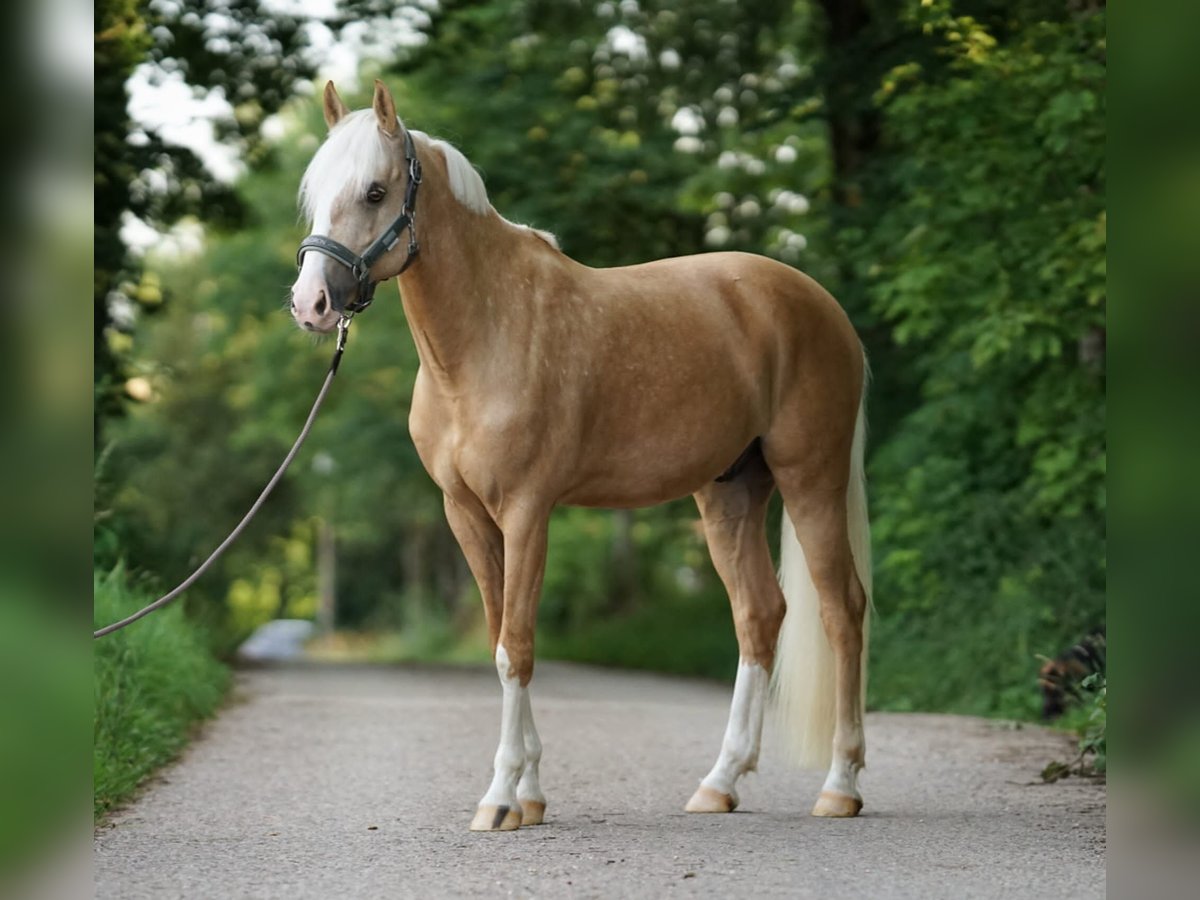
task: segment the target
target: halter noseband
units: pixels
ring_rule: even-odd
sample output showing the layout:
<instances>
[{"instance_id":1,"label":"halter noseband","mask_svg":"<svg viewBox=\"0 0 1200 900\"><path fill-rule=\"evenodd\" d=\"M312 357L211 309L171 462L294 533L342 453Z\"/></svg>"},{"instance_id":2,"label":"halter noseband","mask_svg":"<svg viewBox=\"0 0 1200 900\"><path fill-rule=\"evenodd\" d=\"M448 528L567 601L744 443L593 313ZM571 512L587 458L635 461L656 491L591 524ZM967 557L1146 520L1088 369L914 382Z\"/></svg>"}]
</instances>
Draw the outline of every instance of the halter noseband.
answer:
<instances>
[{"instance_id":1,"label":"halter noseband","mask_svg":"<svg viewBox=\"0 0 1200 900\"><path fill-rule=\"evenodd\" d=\"M342 308L334 307L340 313L353 315L366 309L372 301L377 282L370 281L370 270L379 259L396 245L402 232L407 229L409 234L408 255L397 274L402 274L415 260L420 250L415 230L415 204L422 177L422 170L410 134L406 128L405 133L405 152L409 177L401 213L380 236L375 239L360 256L346 246L327 236L313 234L301 241L297 253L297 266L301 267L306 251L317 251L348 267L357 281L357 296Z\"/></svg>"}]
</instances>

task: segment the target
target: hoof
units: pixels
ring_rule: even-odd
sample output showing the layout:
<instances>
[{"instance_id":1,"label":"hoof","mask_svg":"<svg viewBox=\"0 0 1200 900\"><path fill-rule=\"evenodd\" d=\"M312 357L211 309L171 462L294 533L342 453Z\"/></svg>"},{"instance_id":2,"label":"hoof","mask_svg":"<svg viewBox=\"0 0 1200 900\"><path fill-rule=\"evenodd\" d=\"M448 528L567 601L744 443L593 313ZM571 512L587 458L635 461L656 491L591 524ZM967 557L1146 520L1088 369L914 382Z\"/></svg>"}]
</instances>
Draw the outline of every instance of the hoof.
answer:
<instances>
[{"instance_id":1,"label":"hoof","mask_svg":"<svg viewBox=\"0 0 1200 900\"><path fill-rule=\"evenodd\" d=\"M546 806L545 802L530 800L525 801L521 801L521 808L522 812L521 821L521 826L534 826L543 824Z\"/></svg>"},{"instance_id":2,"label":"hoof","mask_svg":"<svg viewBox=\"0 0 1200 900\"><path fill-rule=\"evenodd\" d=\"M812 816L823 817L856 817L863 806L862 799L838 792L825 790L821 792L812 812Z\"/></svg>"},{"instance_id":3,"label":"hoof","mask_svg":"<svg viewBox=\"0 0 1200 900\"><path fill-rule=\"evenodd\" d=\"M732 812L738 805L737 799L732 795L720 792L703 784L701 784L686 805L685 811L693 813L725 813Z\"/></svg>"},{"instance_id":4,"label":"hoof","mask_svg":"<svg viewBox=\"0 0 1200 900\"><path fill-rule=\"evenodd\" d=\"M482 805L478 807L477 812L470 826L470 830L483 832L516 830L522 823L522 809L518 806L504 806Z\"/></svg>"}]
</instances>

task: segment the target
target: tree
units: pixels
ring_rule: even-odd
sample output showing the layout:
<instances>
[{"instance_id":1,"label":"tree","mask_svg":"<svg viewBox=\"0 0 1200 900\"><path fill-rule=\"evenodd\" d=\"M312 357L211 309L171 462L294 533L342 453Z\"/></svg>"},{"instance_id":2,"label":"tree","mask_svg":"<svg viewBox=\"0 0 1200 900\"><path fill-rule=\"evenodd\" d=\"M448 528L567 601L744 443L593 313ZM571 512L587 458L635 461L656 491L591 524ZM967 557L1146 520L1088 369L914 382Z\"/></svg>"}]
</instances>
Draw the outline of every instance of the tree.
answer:
<instances>
[{"instance_id":1,"label":"tree","mask_svg":"<svg viewBox=\"0 0 1200 900\"><path fill-rule=\"evenodd\" d=\"M153 281L139 283L139 268L129 255L119 232L124 218L131 214L159 228L190 214L223 225L237 222L242 210L230 188L213 178L192 149L167 143L154 128L130 120L127 81L137 66L151 62L163 73L178 73L197 90L219 90L233 107L230 117L214 123L219 138L237 142L251 161L265 151L258 134L263 120L290 99L299 80L312 74L312 65L303 52L305 44L301 18L273 11L261 0L96 0L95 73L94 432L99 450L103 422L123 410L125 370L122 346L129 341L114 340L114 333L130 331L129 317L115 318L114 304L153 309L162 299Z\"/></svg>"},{"instance_id":2,"label":"tree","mask_svg":"<svg viewBox=\"0 0 1200 900\"><path fill-rule=\"evenodd\" d=\"M880 604L885 613L880 639L907 651L946 629L942 617L959 620L954 676L914 690L897 654L874 681L885 698L986 711L1030 707L1034 698L1022 680L1035 653L1052 655L1104 620L1105 421L1104 331L1105 311L1105 10L1041 2L983 8L987 19L962 15L947 1L908 3L901 23L924 36L922 52L890 70L875 94L881 129L879 150L868 171L862 219L872 224L843 230L843 242L875 312L910 360L918 385L917 403L876 452L873 473ZM989 671L989 682L972 684L972 671ZM998 693L987 684L1009 685Z\"/></svg>"}]
</instances>

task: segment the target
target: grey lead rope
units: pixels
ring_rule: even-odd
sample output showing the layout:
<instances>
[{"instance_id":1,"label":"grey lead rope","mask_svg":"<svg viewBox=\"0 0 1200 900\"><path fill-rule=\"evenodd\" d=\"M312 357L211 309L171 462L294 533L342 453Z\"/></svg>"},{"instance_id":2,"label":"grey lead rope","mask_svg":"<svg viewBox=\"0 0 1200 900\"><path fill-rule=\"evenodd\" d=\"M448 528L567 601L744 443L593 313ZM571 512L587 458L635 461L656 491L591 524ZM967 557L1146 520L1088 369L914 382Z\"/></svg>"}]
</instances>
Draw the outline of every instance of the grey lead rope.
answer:
<instances>
[{"instance_id":1,"label":"grey lead rope","mask_svg":"<svg viewBox=\"0 0 1200 900\"><path fill-rule=\"evenodd\" d=\"M93 632L93 638L97 639L124 628L154 611L169 604L194 584L240 535L259 510L291 464L308 435L337 371L345 346L351 316L345 314L338 322L337 346L326 377L300 433L279 467L244 517L227 537L193 573L173 590L128 617Z\"/></svg>"}]
</instances>

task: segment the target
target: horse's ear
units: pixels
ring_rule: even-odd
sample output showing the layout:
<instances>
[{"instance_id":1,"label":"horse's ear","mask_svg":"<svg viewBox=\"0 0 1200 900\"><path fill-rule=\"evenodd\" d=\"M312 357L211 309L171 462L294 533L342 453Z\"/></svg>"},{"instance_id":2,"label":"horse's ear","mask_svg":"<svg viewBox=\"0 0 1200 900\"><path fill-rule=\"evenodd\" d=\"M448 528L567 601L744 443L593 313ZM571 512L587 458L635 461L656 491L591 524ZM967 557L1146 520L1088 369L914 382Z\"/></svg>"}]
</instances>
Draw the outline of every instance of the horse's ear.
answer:
<instances>
[{"instance_id":1,"label":"horse's ear","mask_svg":"<svg viewBox=\"0 0 1200 900\"><path fill-rule=\"evenodd\" d=\"M373 106L380 129L390 136L395 135L399 129L399 125L395 105L390 91L382 81L376 79L374 83L374 91Z\"/></svg>"},{"instance_id":2,"label":"horse's ear","mask_svg":"<svg viewBox=\"0 0 1200 900\"><path fill-rule=\"evenodd\" d=\"M338 94L332 81L327 81L324 91L323 100L323 109L324 117L328 127L332 129L349 111Z\"/></svg>"}]
</instances>

